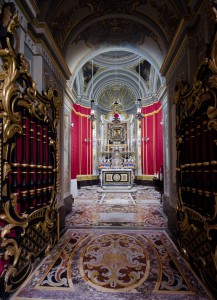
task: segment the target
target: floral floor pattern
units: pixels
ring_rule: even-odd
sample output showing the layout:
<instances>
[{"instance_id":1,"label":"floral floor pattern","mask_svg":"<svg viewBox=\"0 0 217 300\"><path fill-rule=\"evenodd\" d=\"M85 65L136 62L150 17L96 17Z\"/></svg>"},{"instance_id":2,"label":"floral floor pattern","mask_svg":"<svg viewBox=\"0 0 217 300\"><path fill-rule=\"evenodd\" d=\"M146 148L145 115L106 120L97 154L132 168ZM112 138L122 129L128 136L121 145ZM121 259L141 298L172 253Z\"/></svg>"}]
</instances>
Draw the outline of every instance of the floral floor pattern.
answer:
<instances>
[{"instance_id":1,"label":"floral floor pattern","mask_svg":"<svg viewBox=\"0 0 217 300\"><path fill-rule=\"evenodd\" d=\"M149 228L167 228L167 220L162 211L161 204L152 203L154 204L138 205L105 205L107 204L99 205L91 205L79 204L74 207L72 213L69 214L66 219L66 225L69 227L82 227L86 226L113 227L126 227Z\"/></svg>"},{"instance_id":2,"label":"floral floor pattern","mask_svg":"<svg viewBox=\"0 0 217 300\"><path fill-rule=\"evenodd\" d=\"M144 200L159 200L160 202L161 197L160 193L157 191L152 187L146 186L148 187L143 187L137 186L137 192L132 194L133 197L136 197L137 203L138 203ZM97 202L101 200L102 195L103 194L98 192L97 186L91 186L93 187L86 188L82 188L78 191L78 195L75 200L75 202L79 202L80 203L83 201L92 201ZM110 193L106 196L107 200L110 198L114 197L116 193ZM119 193L117 194L121 197L120 198L124 196L125 197L127 193ZM120 195L123 194L122 196Z\"/></svg>"},{"instance_id":3,"label":"floral floor pattern","mask_svg":"<svg viewBox=\"0 0 217 300\"><path fill-rule=\"evenodd\" d=\"M66 226L75 228L96 226L97 227L103 227L148 228L167 228L167 219L162 210L162 206L160 202L160 194L152 188L148 187L138 189L136 193L131 194L126 192L116 193L97 193L95 189L87 190L89 189L83 189L80 193L73 206L72 211L66 218Z\"/></svg>"},{"instance_id":4,"label":"floral floor pattern","mask_svg":"<svg viewBox=\"0 0 217 300\"><path fill-rule=\"evenodd\" d=\"M85 300L89 299L98 300L106 299L111 300L115 300L132 299L136 300L149 299L162 299L166 300L183 299L210 299L210 297L181 256L172 241L164 230L142 230L138 231L132 230L118 230L82 229L69 229L65 234L58 245L53 250L50 254L41 264L31 277L12 298L12 300L45 299L68 299Z\"/></svg>"},{"instance_id":5,"label":"floral floor pattern","mask_svg":"<svg viewBox=\"0 0 217 300\"><path fill-rule=\"evenodd\" d=\"M167 226L167 220L163 212L160 194L150 187L138 187L135 193L119 192L100 193L96 186L81 189L73 204L72 211L66 218L66 231L58 244L44 260L40 263L38 267L16 293L9 300L60 300L64 299L83 300L141 300L145 299L152 300L201 300L214 299L208 292L183 258L171 239Z\"/></svg>"}]
</instances>

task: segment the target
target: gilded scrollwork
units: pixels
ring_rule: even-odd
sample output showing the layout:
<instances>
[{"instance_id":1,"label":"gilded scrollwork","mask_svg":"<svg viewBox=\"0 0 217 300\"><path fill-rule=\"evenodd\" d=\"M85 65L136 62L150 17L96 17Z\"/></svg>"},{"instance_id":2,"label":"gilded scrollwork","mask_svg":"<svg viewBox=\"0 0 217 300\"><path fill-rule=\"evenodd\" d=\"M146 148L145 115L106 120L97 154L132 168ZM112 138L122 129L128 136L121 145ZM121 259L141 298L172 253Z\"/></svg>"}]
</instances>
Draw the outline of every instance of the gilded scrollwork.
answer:
<instances>
[{"instance_id":1,"label":"gilded scrollwork","mask_svg":"<svg viewBox=\"0 0 217 300\"><path fill-rule=\"evenodd\" d=\"M213 73L214 74L216 75L217 73L217 60L216 62L217 54L217 41L215 40L212 45L211 50L211 57L209 61L209 66Z\"/></svg>"},{"instance_id":2,"label":"gilded scrollwork","mask_svg":"<svg viewBox=\"0 0 217 300\"><path fill-rule=\"evenodd\" d=\"M13 9L14 5L5 5L3 11L5 15L4 26L4 35L0 37L0 55L3 63L0 75L0 121L2 133L1 144L1 179L2 189L0 207L0 220L1 224L0 241L0 258L5 266L4 270L0 275L0 279L4 287L4 292L10 292L15 291L31 272L38 260L52 249L57 240L57 194L60 185L59 174L59 143L57 139L58 124L61 113L61 103L58 91L50 89L42 95L37 91L35 83L30 75L27 62L23 54L15 52L13 35L18 25L18 19ZM33 179L26 182L27 175ZM42 149L48 153L43 156ZM17 154L19 150L21 146L21 154ZM37 178L45 180L40 182ZM28 140L34 140L32 144ZM27 149L30 154L26 154ZM36 152L34 156L31 152Z\"/></svg>"},{"instance_id":3,"label":"gilded scrollwork","mask_svg":"<svg viewBox=\"0 0 217 300\"><path fill-rule=\"evenodd\" d=\"M189 86L185 83L181 82L177 84L174 102L176 104L177 158L177 187L179 191L177 206L177 224L180 248L183 250L183 254L198 267L198 271L202 278L212 291L216 293L217 279L217 244L216 240L217 228L217 209L216 184L216 159L214 154L209 153L210 149L216 150L217 112L217 101L216 97L217 87L217 65L216 61L217 53L217 36L216 34L211 47L210 57L205 59L199 67L192 86Z\"/></svg>"},{"instance_id":4,"label":"gilded scrollwork","mask_svg":"<svg viewBox=\"0 0 217 300\"><path fill-rule=\"evenodd\" d=\"M10 2L9 3L5 3L2 7L0 18L0 24L1 28L0 41L2 48L8 48L11 52L15 53L13 45L14 43L14 36L15 32L19 25L19 21L18 17L16 13L15 4Z\"/></svg>"}]
</instances>

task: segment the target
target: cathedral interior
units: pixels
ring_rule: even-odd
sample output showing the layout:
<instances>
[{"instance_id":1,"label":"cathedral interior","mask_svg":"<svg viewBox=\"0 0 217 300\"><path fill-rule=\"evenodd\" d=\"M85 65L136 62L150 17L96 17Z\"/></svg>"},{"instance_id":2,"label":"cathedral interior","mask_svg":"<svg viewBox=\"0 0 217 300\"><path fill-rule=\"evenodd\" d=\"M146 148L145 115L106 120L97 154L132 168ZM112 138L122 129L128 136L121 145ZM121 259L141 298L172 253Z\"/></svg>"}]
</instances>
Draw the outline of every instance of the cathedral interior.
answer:
<instances>
[{"instance_id":1,"label":"cathedral interior","mask_svg":"<svg viewBox=\"0 0 217 300\"><path fill-rule=\"evenodd\" d=\"M0 216L0 295L2 299L97 299L179 299L216 299L217 291L217 81L217 1L213 0L72 0L0 0L0 173L1 181Z\"/></svg>"}]
</instances>

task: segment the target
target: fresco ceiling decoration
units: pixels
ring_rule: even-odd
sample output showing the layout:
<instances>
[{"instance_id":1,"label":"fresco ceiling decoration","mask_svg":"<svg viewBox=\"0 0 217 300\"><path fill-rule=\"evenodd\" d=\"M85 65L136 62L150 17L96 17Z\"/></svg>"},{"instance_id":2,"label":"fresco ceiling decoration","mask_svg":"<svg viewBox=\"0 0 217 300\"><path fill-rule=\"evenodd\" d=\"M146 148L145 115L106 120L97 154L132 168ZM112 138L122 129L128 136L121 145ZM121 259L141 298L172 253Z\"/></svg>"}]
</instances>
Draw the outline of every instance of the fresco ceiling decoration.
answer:
<instances>
[{"instance_id":1,"label":"fresco ceiling decoration","mask_svg":"<svg viewBox=\"0 0 217 300\"><path fill-rule=\"evenodd\" d=\"M85 41L87 47L91 48L94 46L96 47L102 44L112 45L119 46L124 46L128 44L133 44L140 45L145 42L145 37L148 36L152 38L159 48L162 54L163 52L160 43L156 34L149 29L140 24L133 21L119 18L112 19L100 21L89 27L78 36L74 42L76 44L81 40Z\"/></svg>"},{"instance_id":2,"label":"fresco ceiling decoration","mask_svg":"<svg viewBox=\"0 0 217 300\"><path fill-rule=\"evenodd\" d=\"M130 111L135 108L135 100L139 98L145 98L151 95L156 94L161 84L161 80L160 76L154 67L145 59L133 53L127 52L123 56L123 51L111 51L98 55L92 60L87 62L80 70L77 77L74 82L76 82L80 89L75 91L80 97L82 101L81 105L88 105L89 99L94 99L96 104L102 109L107 112L111 110L112 104L116 101L122 104L123 108ZM93 74L92 71L92 62L93 60Z\"/></svg>"},{"instance_id":3,"label":"fresco ceiling decoration","mask_svg":"<svg viewBox=\"0 0 217 300\"><path fill-rule=\"evenodd\" d=\"M54 35L57 34L56 29L61 33L63 43L56 42L63 48L66 41L70 36L70 35L75 36L76 29L82 24L88 24L91 19L94 19L93 26L98 22L98 17L104 17L101 22L104 22L106 18L111 18L114 14L121 16L126 19L126 15L135 17L141 21L137 23L142 23L143 19L148 18L153 27L158 28L158 31L163 32L169 42L170 42L177 27L181 15L187 11L185 1L173 0L164 0L160 1L152 0L118 0L120 1L112 0L47 0L48 1L38 0L36 2L40 11L39 17L42 21L46 21L51 30Z\"/></svg>"},{"instance_id":4,"label":"fresco ceiling decoration","mask_svg":"<svg viewBox=\"0 0 217 300\"><path fill-rule=\"evenodd\" d=\"M124 109L134 108L134 103L137 97L142 96L144 100L157 92L163 83L159 71L173 37L178 27L181 16L187 13L187 1L171 0L119 0L49 0L45 1L39 0L35 2L40 10L38 17L40 21L46 22L56 42L65 58L72 75L69 85L75 96L84 105L89 105L90 99L94 96L97 106L107 111L111 109L113 96L117 91L116 83L119 85L119 93ZM94 77L92 77L91 61L94 60ZM137 81L141 82L140 87ZM109 94L110 98L106 100Z\"/></svg>"}]
</instances>

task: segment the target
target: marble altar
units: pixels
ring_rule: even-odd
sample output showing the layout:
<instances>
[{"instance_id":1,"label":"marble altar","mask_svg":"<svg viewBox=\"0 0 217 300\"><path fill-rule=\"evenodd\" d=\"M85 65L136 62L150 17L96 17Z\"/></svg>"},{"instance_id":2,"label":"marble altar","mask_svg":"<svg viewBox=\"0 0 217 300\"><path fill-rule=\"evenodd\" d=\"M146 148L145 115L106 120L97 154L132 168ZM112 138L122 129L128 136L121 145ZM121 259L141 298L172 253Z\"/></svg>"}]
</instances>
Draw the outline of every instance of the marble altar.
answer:
<instances>
[{"instance_id":1,"label":"marble altar","mask_svg":"<svg viewBox=\"0 0 217 300\"><path fill-rule=\"evenodd\" d=\"M101 187L104 189L112 189L121 188L130 189L132 188L133 180L134 174L133 176L133 171L132 169L120 168L113 168L115 169L109 168L111 169L102 169L101 172L100 176L101 178Z\"/></svg>"}]
</instances>

